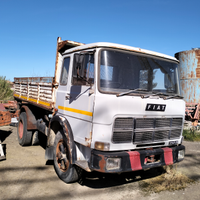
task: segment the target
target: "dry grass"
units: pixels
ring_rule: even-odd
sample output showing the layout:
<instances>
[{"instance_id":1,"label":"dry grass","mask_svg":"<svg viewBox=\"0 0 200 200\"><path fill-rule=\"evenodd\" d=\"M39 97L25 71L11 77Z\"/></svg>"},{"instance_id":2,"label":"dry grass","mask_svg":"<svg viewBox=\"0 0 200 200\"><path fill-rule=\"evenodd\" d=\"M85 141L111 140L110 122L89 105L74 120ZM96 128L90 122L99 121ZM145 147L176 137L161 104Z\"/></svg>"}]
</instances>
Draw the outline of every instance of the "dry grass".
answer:
<instances>
[{"instance_id":1,"label":"dry grass","mask_svg":"<svg viewBox=\"0 0 200 200\"><path fill-rule=\"evenodd\" d=\"M191 179L179 172L175 169L173 169L173 166L166 166L164 172L165 170L165 173L153 178L140 181L139 185L142 190L143 191L149 193L154 193L152 192L158 193L162 191L166 191L166 190L170 191L179 190L186 188L188 184L194 183L195 181Z\"/></svg>"}]
</instances>

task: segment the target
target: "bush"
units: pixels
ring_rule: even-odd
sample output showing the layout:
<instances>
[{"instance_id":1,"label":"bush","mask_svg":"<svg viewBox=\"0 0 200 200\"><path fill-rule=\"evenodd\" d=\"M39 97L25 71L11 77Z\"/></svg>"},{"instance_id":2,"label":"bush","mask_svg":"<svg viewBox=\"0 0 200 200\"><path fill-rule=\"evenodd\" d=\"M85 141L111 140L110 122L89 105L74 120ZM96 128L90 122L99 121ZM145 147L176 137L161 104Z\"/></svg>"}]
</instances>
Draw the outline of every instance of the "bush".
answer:
<instances>
[{"instance_id":1,"label":"bush","mask_svg":"<svg viewBox=\"0 0 200 200\"><path fill-rule=\"evenodd\" d=\"M4 102L8 101L9 100L13 100L13 90L12 92L10 84L6 79L6 77L0 76L0 100Z\"/></svg>"},{"instance_id":2,"label":"bush","mask_svg":"<svg viewBox=\"0 0 200 200\"><path fill-rule=\"evenodd\" d=\"M189 141L198 141L199 143L200 139L200 132L196 130L192 129L190 130L183 130L183 132L184 140Z\"/></svg>"}]
</instances>

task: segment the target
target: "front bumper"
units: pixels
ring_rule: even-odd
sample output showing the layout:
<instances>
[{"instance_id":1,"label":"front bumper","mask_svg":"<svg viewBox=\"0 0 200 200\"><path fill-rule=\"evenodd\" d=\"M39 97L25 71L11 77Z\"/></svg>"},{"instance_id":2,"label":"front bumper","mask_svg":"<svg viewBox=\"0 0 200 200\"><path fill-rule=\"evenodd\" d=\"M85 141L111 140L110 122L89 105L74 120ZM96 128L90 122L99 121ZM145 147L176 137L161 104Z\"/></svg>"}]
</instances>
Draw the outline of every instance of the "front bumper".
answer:
<instances>
[{"instance_id":1,"label":"front bumper","mask_svg":"<svg viewBox=\"0 0 200 200\"><path fill-rule=\"evenodd\" d=\"M181 150L185 150L185 146L181 145L180 146L170 147L159 148L151 150L152 149L145 150L131 151L109 152L104 152L96 150L92 150L92 153L90 163L90 169L93 170L101 172L110 173L126 172L131 171L135 171L144 169L157 167L166 165L170 165L181 161L184 159L178 159L178 152ZM119 158L121 159L121 163L119 169L109 170L106 167L106 163L108 158ZM147 162L151 157L155 158L153 162Z\"/></svg>"}]
</instances>

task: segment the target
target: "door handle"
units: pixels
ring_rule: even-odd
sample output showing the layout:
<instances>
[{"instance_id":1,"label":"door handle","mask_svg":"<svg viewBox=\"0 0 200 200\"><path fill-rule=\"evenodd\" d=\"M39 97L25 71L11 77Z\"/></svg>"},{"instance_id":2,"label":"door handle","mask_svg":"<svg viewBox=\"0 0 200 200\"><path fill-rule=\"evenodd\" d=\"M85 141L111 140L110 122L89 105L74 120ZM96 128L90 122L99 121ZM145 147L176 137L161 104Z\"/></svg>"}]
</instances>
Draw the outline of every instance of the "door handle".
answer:
<instances>
[{"instance_id":1,"label":"door handle","mask_svg":"<svg viewBox=\"0 0 200 200\"><path fill-rule=\"evenodd\" d=\"M66 94L65 99L65 100L69 100L71 98L70 95L71 94Z\"/></svg>"}]
</instances>

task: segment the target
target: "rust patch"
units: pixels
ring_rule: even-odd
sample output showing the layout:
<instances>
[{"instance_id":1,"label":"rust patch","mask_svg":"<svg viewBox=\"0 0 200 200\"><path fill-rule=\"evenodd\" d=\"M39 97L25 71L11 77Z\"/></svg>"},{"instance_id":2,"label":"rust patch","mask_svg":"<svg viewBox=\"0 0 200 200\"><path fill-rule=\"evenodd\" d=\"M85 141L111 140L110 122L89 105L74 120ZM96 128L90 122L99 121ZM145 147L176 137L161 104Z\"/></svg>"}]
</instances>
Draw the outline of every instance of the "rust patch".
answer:
<instances>
[{"instance_id":1,"label":"rust patch","mask_svg":"<svg viewBox=\"0 0 200 200\"><path fill-rule=\"evenodd\" d=\"M83 43L76 42L68 40L63 41L62 39L61 41L61 37L58 37L57 40L57 46L56 55L55 70L55 76L54 74L55 79L56 80L54 80L56 84L57 84L60 75L58 73L59 61L60 53L62 53L66 50L67 50L71 48L79 46L84 45Z\"/></svg>"},{"instance_id":2,"label":"rust patch","mask_svg":"<svg viewBox=\"0 0 200 200\"><path fill-rule=\"evenodd\" d=\"M197 57L200 57L200 48L199 50L195 50L195 53Z\"/></svg>"},{"instance_id":3,"label":"rust patch","mask_svg":"<svg viewBox=\"0 0 200 200\"><path fill-rule=\"evenodd\" d=\"M8 111L0 111L0 126L5 126L10 124L11 122L11 113Z\"/></svg>"},{"instance_id":4,"label":"rust patch","mask_svg":"<svg viewBox=\"0 0 200 200\"><path fill-rule=\"evenodd\" d=\"M196 78L200 78L200 68L196 68Z\"/></svg>"},{"instance_id":5,"label":"rust patch","mask_svg":"<svg viewBox=\"0 0 200 200\"><path fill-rule=\"evenodd\" d=\"M200 86L198 87L200 79L200 49L192 49L192 50L181 52L175 54L178 59L179 56L180 62L180 73L181 87L182 93L184 97L184 100L189 103L198 103L199 101L200 96L199 93Z\"/></svg>"},{"instance_id":6,"label":"rust patch","mask_svg":"<svg viewBox=\"0 0 200 200\"><path fill-rule=\"evenodd\" d=\"M72 163L72 150L74 150L70 147L73 146L71 144L71 140L69 135L69 131L66 123L62 123L64 124L64 132L67 139L67 146L69 153L68 158L69 156L70 163Z\"/></svg>"},{"instance_id":7,"label":"rust patch","mask_svg":"<svg viewBox=\"0 0 200 200\"><path fill-rule=\"evenodd\" d=\"M184 90L185 88L185 81L182 81L181 84L181 89Z\"/></svg>"},{"instance_id":8,"label":"rust patch","mask_svg":"<svg viewBox=\"0 0 200 200\"><path fill-rule=\"evenodd\" d=\"M106 162L105 157L102 155L97 155L102 158L101 159L99 162L99 164L100 170L98 171L105 172Z\"/></svg>"},{"instance_id":9,"label":"rust patch","mask_svg":"<svg viewBox=\"0 0 200 200\"><path fill-rule=\"evenodd\" d=\"M195 53L197 60L197 67L196 71L198 68L198 74L199 72L198 77L199 79L200 75L200 50L196 50Z\"/></svg>"},{"instance_id":10,"label":"rust patch","mask_svg":"<svg viewBox=\"0 0 200 200\"><path fill-rule=\"evenodd\" d=\"M67 40L63 41L62 42L61 38L59 38L58 47L58 52L63 52L68 49L78 46L84 45L84 43L81 43Z\"/></svg>"},{"instance_id":11,"label":"rust patch","mask_svg":"<svg viewBox=\"0 0 200 200\"><path fill-rule=\"evenodd\" d=\"M24 109L26 113L27 117L27 130L36 130L37 128L37 124L36 119L32 112L27 106L23 105L21 109L21 110Z\"/></svg>"},{"instance_id":12,"label":"rust patch","mask_svg":"<svg viewBox=\"0 0 200 200\"><path fill-rule=\"evenodd\" d=\"M189 73L187 73L187 78L191 78L191 74Z\"/></svg>"},{"instance_id":13,"label":"rust patch","mask_svg":"<svg viewBox=\"0 0 200 200\"><path fill-rule=\"evenodd\" d=\"M88 138L85 137L85 141L87 142L87 147L90 147L91 146L92 136L92 132L90 132L90 137Z\"/></svg>"},{"instance_id":14,"label":"rust patch","mask_svg":"<svg viewBox=\"0 0 200 200\"><path fill-rule=\"evenodd\" d=\"M191 73L191 78L195 78L195 74L192 70Z\"/></svg>"}]
</instances>

